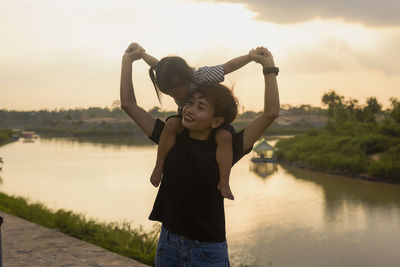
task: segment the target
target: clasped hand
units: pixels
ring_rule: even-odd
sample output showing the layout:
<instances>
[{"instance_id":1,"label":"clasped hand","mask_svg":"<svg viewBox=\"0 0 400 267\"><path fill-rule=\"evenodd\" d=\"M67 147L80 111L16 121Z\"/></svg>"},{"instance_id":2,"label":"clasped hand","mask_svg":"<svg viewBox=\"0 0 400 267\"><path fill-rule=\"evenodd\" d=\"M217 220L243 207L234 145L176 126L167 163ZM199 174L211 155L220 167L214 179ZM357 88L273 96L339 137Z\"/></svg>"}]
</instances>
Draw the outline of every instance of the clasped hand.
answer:
<instances>
[{"instance_id":1,"label":"clasped hand","mask_svg":"<svg viewBox=\"0 0 400 267\"><path fill-rule=\"evenodd\" d=\"M125 51L123 57L124 61L128 61L126 62L131 63L134 61L138 60L142 58L144 53L145 53L145 49L142 48L139 44L135 43L131 43Z\"/></svg>"},{"instance_id":2,"label":"clasped hand","mask_svg":"<svg viewBox=\"0 0 400 267\"><path fill-rule=\"evenodd\" d=\"M256 49L252 49L249 53L251 60L252 60L260 64L264 67L274 67L275 65L272 54L271 53L269 50L263 47L257 47Z\"/></svg>"}]
</instances>

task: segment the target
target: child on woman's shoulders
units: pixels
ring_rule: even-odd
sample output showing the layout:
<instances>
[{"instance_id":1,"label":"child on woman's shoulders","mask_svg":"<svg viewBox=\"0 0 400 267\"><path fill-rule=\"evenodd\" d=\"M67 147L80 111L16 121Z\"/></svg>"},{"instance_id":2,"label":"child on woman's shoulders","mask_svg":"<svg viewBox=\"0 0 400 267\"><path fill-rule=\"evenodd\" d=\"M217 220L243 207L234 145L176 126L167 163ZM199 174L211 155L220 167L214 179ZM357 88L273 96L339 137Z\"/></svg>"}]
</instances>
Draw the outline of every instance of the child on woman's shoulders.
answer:
<instances>
[{"instance_id":1,"label":"child on woman's shoulders","mask_svg":"<svg viewBox=\"0 0 400 267\"><path fill-rule=\"evenodd\" d=\"M127 49L134 50L138 50L141 54L142 59L150 66L149 74L153 82L159 101L161 93L167 94L173 98L178 106L178 116L170 117L166 123L160 138L157 154L156 164L150 179L151 183L156 187L160 184L162 177L164 163L169 152L175 143L177 135L183 131L183 127L181 123L182 117L182 110L188 100L188 97L194 89L199 86L215 83L221 83L224 79L225 75L238 69L251 62L250 53L233 59L222 65L218 65L210 67L201 67L197 69L191 68L181 57L167 57L163 58L159 61L145 52L145 50L139 45L134 43ZM229 126L216 129L215 138L217 146L216 151L216 159L219 170L219 179L218 187L223 197L233 200L234 198L230 188L229 181L230 170L233 162L232 140L233 126Z\"/></svg>"}]
</instances>

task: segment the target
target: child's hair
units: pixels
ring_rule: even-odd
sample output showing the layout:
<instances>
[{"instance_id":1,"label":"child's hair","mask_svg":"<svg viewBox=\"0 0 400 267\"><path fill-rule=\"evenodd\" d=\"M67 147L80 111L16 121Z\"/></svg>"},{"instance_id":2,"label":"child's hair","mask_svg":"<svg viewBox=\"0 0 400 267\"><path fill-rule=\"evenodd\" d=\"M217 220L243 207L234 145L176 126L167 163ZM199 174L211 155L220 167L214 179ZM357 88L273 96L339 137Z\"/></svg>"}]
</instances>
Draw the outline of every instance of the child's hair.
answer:
<instances>
[{"instance_id":1,"label":"child's hair","mask_svg":"<svg viewBox=\"0 0 400 267\"><path fill-rule=\"evenodd\" d=\"M221 84L216 83L214 84L200 86L195 89L195 92L197 92L203 97L209 101L213 105L214 111L214 117L223 117L225 122L220 126L225 126L230 124L236 117L238 113L238 100L233 94L232 90L225 86Z\"/></svg>"},{"instance_id":2,"label":"child's hair","mask_svg":"<svg viewBox=\"0 0 400 267\"><path fill-rule=\"evenodd\" d=\"M161 104L161 92L165 94L170 90L174 88L182 85L191 83L193 80L193 73L192 69L186 62L183 58L175 56L171 56L162 58L156 66L151 67L149 71L149 75L153 83L158 99Z\"/></svg>"}]
</instances>

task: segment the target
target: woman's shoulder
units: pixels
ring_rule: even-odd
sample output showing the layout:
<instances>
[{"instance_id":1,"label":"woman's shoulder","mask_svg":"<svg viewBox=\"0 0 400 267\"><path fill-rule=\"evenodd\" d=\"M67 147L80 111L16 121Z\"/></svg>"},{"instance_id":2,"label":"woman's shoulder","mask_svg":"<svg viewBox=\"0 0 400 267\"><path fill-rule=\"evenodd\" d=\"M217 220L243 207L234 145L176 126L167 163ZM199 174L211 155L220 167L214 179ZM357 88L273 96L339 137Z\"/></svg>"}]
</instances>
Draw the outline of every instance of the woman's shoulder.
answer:
<instances>
[{"instance_id":1,"label":"woman's shoulder","mask_svg":"<svg viewBox=\"0 0 400 267\"><path fill-rule=\"evenodd\" d=\"M150 136L147 137L152 141L157 144L159 143L159 140L161 136L161 134L165 126L165 122L164 122L158 118L157 118L152 132Z\"/></svg>"}]
</instances>

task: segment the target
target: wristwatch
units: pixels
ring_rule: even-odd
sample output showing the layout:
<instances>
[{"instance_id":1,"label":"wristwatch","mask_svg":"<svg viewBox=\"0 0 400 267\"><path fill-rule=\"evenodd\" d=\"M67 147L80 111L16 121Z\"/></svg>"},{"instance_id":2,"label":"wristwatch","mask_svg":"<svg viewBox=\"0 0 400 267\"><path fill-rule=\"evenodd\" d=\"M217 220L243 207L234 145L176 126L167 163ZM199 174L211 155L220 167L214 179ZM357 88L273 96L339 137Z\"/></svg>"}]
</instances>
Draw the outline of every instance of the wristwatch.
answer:
<instances>
[{"instance_id":1,"label":"wristwatch","mask_svg":"<svg viewBox=\"0 0 400 267\"><path fill-rule=\"evenodd\" d=\"M265 75L271 73L275 73L277 76L279 72L279 68L277 67L264 67L263 70L263 74Z\"/></svg>"}]
</instances>

